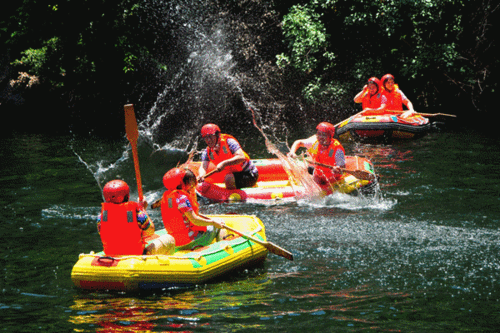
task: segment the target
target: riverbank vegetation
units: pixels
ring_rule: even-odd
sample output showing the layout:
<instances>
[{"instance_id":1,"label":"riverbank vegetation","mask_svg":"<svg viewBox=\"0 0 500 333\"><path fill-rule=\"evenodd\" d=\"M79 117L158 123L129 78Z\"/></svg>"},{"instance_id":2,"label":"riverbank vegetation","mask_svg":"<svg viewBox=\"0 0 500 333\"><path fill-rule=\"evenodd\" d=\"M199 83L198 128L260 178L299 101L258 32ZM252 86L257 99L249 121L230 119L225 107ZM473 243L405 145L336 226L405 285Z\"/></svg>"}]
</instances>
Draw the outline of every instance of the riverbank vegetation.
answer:
<instances>
[{"instance_id":1,"label":"riverbank vegetation","mask_svg":"<svg viewBox=\"0 0 500 333\"><path fill-rule=\"evenodd\" d=\"M355 0L266 1L262 0L224 1L94 0L80 1L54 0L23 0L0 12L0 41L2 45L0 87L0 108L17 116L14 120L28 127L42 125L54 128L59 124L89 128L97 124L110 127L121 114L123 104L132 102L141 110L150 110L168 85L175 85L174 93L184 96L183 107L204 109L219 108L223 114L242 107L240 93L264 114L292 124L307 118L325 119L333 113L340 119L360 108L351 101L369 77L391 73L418 110L454 113L459 115L484 114L493 110L494 96L498 95L499 59L498 37L495 33L499 20L500 6L497 1L447 0ZM204 76L204 84L215 88L217 94L199 91L178 77L199 75L200 66L210 69L212 77ZM202 50L201 43L210 51L198 67L190 66ZM227 82L221 87L214 78L223 74ZM182 92L189 89L199 97L186 98ZM239 89L231 89L236 78ZM204 92L207 100L199 101Z\"/></svg>"}]
</instances>

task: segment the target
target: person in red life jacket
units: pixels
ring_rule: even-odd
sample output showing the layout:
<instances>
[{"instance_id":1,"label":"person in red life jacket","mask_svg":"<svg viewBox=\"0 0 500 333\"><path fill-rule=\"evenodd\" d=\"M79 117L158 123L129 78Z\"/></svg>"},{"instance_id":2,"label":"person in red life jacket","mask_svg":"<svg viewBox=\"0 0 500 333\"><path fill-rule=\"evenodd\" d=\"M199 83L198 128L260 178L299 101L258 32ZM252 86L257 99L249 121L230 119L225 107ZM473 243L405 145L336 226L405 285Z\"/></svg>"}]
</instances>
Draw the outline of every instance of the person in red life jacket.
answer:
<instances>
[{"instance_id":1,"label":"person in red life jacket","mask_svg":"<svg viewBox=\"0 0 500 333\"><path fill-rule=\"evenodd\" d=\"M345 151L344 149L338 140L334 139L335 129L334 125L327 122L322 122L316 126L317 133L309 138L296 140L293 144L288 155L289 157L296 158L296 152L299 148L303 147L307 149L307 152L314 162L332 166L333 168L319 166L315 166L313 174L313 178L317 184L323 187L328 186L342 177L342 173L337 167L344 168L345 166Z\"/></svg>"},{"instance_id":2,"label":"person in red life jacket","mask_svg":"<svg viewBox=\"0 0 500 333\"><path fill-rule=\"evenodd\" d=\"M240 189L246 187L252 187L257 183L258 177L258 171L256 167L252 162L246 152L244 152L237 140L232 136L228 134L222 134L219 127L214 124L205 124L201 130L201 134L207 145L207 149L203 151L201 156L202 164L199 170L198 181L203 183L210 161L215 165L217 172L225 171L225 184L227 189Z\"/></svg>"},{"instance_id":3,"label":"person in red life jacket","mask_svg":"<svg viewBox=\"0 0 500 333\"><path fill-rule=\"evenodd\" d=\"M382 111L386 108L387 100L386 96L382 92L380 85L380 80L375 77L371 77L366 84L361 92L358 93L354 98L354 103L362 103L362 107L363 111L372 111L368 113L376 114Z\"/></svg>"},{"instance_id":4,"label":"person in red life jacket","mask_svg":"<svg viewBox=\"0 0 500 333\"><path fill-rule=\"evenodd\" d=\"M146 214L142 205L136 202L129 201L129 195L130 189L126 182L119 180L112 180L105 185L103 189L103 194L105 201L102 205L101 213L98 218L98 231L102 241L105 254L109 256L137 255L158 254L171 254L174 249L174 239L169 235L162 236L152 241L146 248L146 243L145 238L153 235L155 231L154 225Z\"/></svg>"},{"instance_id":5,"label":"person in red life jacket","mask_svg":"<svg viewBox=\"0 0 500 333\"><path fill-rule=\"evenodd\" d=\"M395 83L394 76L390 74L386 74L381 78L382 84L382 93L386 96L387 100L386 110L395 111L403 111L403 103L408 109L408 111L401 114L401 118L405 118L416 112L413 110L413 104L399 88L399 86Z\"/></svg>"},{"instance_id":6,"label":"person in red life jacket","mask_svg":"<svg viewBox=\"0 0 500 333\"><path fill-rule=\"evenodd\" d=\"M182 168L173 168L164 175L163 180L166 190L162 198L161 205L161 209L162 217L165 228L168 232L175 240L176 247L187 248L191 248L209 245L216 237L218 241L222 239L228 234L224 228L224 222L220 219L212 219L199 214L198 204L194 190L197 184L197 180L195 175L191 170Z\"/></svg>"}]
</instances>

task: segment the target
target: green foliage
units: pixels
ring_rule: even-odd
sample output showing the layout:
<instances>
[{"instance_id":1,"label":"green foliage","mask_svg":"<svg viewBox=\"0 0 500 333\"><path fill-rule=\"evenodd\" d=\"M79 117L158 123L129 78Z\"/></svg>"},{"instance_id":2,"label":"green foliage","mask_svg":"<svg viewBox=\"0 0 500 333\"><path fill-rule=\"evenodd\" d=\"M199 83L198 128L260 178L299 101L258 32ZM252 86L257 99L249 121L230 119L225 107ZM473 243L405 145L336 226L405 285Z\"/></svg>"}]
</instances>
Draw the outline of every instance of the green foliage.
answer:
<instances>
[{"instance_id":1,"label":"green foliage","mask_svg":"<svg viewBox=\"0 0 500 333\"><path fill-rule=\"evenodd\" d=\"M490 0L344 0L269 1L215 1L213 7L199 6L199 20L211 26L219 19L241 30L227 30L239 35L231 40L246 40L244 55L240 44L234 44L235 54L240 53L238 68L266 68L258 74L284 92L283 96L300 91L305 101L319 107L332 105L353 108L352 98L363 86L369 77L392 73L414 105L439 106L459 95L470 99L477 109L488 108L483 101L486 94L491 101L494 91L498 89L498 45L494 27L500 20L498 3ZM78 1L56 0L51 1L23 0L0 12L0 39L3 45L5 63L16 67L5 81L15 78L20 71L27 77L39 76L41 85L59 89L57 96L65 95L71 100L107 99L111 93L131 85L138 77L146 81L143 85L161 84L169 75L166 64L173 68L187 56L184 46L193 36L187 35L184 26L190 19L179 8L187 8L191 3L166 0L84 0ZM261 22L245 22L242 14L253 6L261 6L270 15L261 15ZM272 19L275 9L283 14L280 36ZM266 50L261 64L256 59L257 51ZM267 62L276 56L278 70ZM281 38L284 44L277 45Z\"/></svg>"},{"instance_id":2,"label":"green foliage","mask_svg":"<svg viewBox=\"0 0 500 333\"><path fill-rule=\"evenodd\" d=\"M289 13L284 17L282 27L290 51L289 55L282 54L278 55L278 65L282 67L290 65L299 70L305 72L310 72L316 69L319 62L318 58L323 57L331 61L335 57L333 53L325 51L328 46L328 41L329 35L325 33L325 28L320 19L321 15L313 10L305 6L298 5L292 7Z\"/></svg>"},{"instance_id":3,"label":"green foliage","mask_svg":"<svg viewBox=\"0 0 500 333\"><path fill-rule=\"evenodd\" d=\"M341 82L329 82L323 83L321 78L316 78L310 81L309 81L302 91L304 97L307 102L311 104L322 103L327 103L331 102L332 95L333 96L338 99L349 99L347 92L346 85Z\"/></svg>"},{"instance_id":4,"label":"green foliage","mask_svg":"<svg viewBox=\"0 0 500 333\"><path fill-rule=\"evenodd\" d=\"M314 71L304 84L304 97L309 101L320 98L329 90L324 82L333 82L344 90L354 86L361 87L369 76L381 76L388 72L395 74L397 80L407 82L414 86L427 86L421 95L423 102L429 104L439 100L445 86L451 91L459 87L458 93L468 87L472 93L481 91L480 86L473 83L486 81L478 74L487 72L490 67L498 68L498 61L491 58L489 65L477 50L486 46L488 38L492 37L489 16L498 15L499 6L487 1L443 0L385 0L381 1L365 0L310 0L307 4L293 6L284 18L282 28L288 50L278 56L278 65L290 67L305 72ZM324 54L335 55L334 60L327 58ZM427 85L431 77L434 87ZM334 102L338 97L332 94L331 98ZM412 99L413 93L406 94ZM456 88L450 86L451 81Z\"/></svg>"},{"instance_id":5,"label":"green foliage","mask_svg":"<svg viewBox=\"0 0 500 333\"><path fill-rule=\"evenodd\" d=\"M13 54L20 55L10 62L21 71L40 76L43 81L56 87L60 87L70 84L65 89L73 89L72 86L84 84L106 84L102 77L112 75L122 75L134 71L139 56L147 52L147 48L137 40L141 37L136 34L137 24L127 27L128 21L135 21L140 1L132 0L110 1L109 0L72 2L56 0L49 4L31 0L24 0L13 17L17 24L10 23L10 38L7 42Z\"/></svg>"},{"instance_id":6,"label":"green foliage","mask_svg":"<svg viewBox=\"0 0 500 333\"><path fill-rule=\"evenodd\" d=\"M29 72L34 75L39 76L43 75L47 71L48 67L48 63L52 54L56 54L58 49L59 37L54 37L44 42L42 47L37 49L30 48L21 52L22 58L14 60L11 64L17 66L25 68L27 72ZM64 75L64 69L60 68L58 69L59 74Z\"/></svg>"}]
</instances>

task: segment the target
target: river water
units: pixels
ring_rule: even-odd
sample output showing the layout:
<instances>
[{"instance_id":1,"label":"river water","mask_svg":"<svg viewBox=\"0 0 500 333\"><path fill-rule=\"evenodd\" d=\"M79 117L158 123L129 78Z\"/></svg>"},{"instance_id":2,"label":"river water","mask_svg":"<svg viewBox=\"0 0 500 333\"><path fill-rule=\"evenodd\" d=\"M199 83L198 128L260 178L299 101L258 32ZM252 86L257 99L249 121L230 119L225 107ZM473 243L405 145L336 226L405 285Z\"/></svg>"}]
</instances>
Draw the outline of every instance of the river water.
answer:
<instances>
[{"instance_id":1,"label":"river water","mask_svg":"<svg viewBox=\"0 0 500 333\"><path fill-rule=\"evenodd\" d=\"M243 203L202 206L205 214L234 213L256 215L265 223L268 239L292 252L295 258L293 262L270 254L264 264L187 290L135 294L125 293L83 293L73 286L69 275L79 253L102 249L94 220L100 209L102 178L120 176L132 185L135 181L132 161L128 155L126 139L108 140L72 135L14 134L3 137L0 150L2 195L0 201L4 217L2 230L0 296L0 331L11 332L171 332L313 332L397 331L404 332L456 331L496 331L500 325L500 194L499 147L497 136L489 136L467 129L450 129L431 133L418 140L388 144L345 143L347 154L365 156L372 161L380 178L380 195L374 199L335 195L318 202L303 201L267 204ZM152 153L143 147L140 156L146 199L153 200L161 195L161 175L177 162L182 153L171 151ZM263 147L249 145L246 149L254 156L269 157ZM157 228L161 227L161 212L149 210Z\"/></svg>"}]
</instances>

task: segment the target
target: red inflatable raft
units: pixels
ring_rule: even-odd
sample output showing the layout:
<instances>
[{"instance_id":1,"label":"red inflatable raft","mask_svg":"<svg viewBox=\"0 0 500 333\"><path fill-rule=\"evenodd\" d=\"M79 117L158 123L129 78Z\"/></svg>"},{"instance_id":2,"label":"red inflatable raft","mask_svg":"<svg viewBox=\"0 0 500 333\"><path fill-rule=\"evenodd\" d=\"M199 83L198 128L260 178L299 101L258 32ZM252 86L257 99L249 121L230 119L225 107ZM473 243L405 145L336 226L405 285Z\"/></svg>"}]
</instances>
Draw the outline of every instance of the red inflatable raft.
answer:
<instances>
[{"instance_id":1,"label":"red inflatable raft","mask_svg":"<svg viewBox=\"0 0 500 333\"><path fill-rule=\"evenodd\" d=\"M336 126L336 132L335 136L342 140L374 141L379 140L406 139L412 139L420 137L424 135L431 129L431 125L429 119L417 113L413 114L408 117L402 119L400 111L384 111L378 112L368 111L364 111L347 119Z\"/></svg>"},{"instance_id":2,"label":"red inflatable raft","mask_svg":"<svg viewBox=\"0 0 500 333\"><path fill-rule=\"evenodd\" d=\"M216 173L206 178L205 182L198 185L196 189L199 196L214 202L228 202L254 200L275 200L295 197L300 193L305 193L304 189L301 185L292 184L285 169L279 159L257 159L252 161L259 170L259 182L253 187L238 189L226 189L223 181L224 177L224 173ZM350 174L345 173L339 181L323 190L322 195L327 195L334 192L338 192L356 195L360 193L369 193L373 192L377 183L376 177L372 180L367 180L359 179ZM355 156L346 156L346 169L351 170L362 170L374 174L373 164L367 159ZM191 170L197 174L200 166L202 162L190 162L188 165ZM211 163L207 172L209 172L215 168Z\"/></svg>"}]
</instances>

